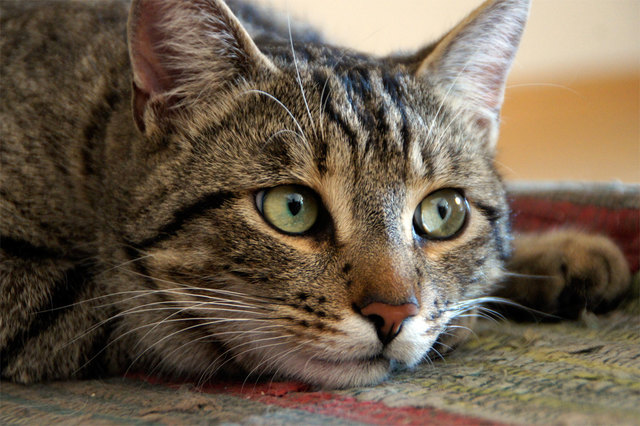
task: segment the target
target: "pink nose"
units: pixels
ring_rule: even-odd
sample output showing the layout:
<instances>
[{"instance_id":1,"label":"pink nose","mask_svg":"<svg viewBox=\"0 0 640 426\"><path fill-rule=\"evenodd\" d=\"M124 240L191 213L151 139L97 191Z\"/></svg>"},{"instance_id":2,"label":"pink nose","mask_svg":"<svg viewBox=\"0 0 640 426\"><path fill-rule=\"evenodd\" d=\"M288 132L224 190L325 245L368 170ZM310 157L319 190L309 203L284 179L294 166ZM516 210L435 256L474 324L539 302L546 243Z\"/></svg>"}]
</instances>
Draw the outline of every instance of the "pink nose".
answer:
<instances>
[{"instance_id":1,"label":"pink nose","mask_svg":"<svg viewBox=\"0 0 640 426\"><path fill-rule=\"evenodd\" d=\"M407 303L400 305L391 305L379 302L374 302L361 309L361 314L373 322L377 330L378 337L383 344L387 344L393 340L400 332L403 322L409 317L417 315L419 311L418 306L413 303Z\"/></svg>"}]
</instances>

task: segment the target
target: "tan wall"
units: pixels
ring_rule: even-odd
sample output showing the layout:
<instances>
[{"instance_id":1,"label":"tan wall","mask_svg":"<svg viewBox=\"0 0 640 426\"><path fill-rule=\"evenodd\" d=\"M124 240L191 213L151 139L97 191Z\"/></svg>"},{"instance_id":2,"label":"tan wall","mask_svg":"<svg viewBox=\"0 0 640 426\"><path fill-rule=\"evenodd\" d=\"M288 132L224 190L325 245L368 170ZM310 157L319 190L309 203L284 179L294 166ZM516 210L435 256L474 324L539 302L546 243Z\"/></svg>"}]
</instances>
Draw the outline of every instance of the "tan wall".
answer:
<instances>
[{"instance_id":1,"label":"tan wall","mask_svg":"<svg viewBox=\"0 0 640 426\"><path fill-rule=\"evenodd\" d=\"M521 48L513 68L503 115L503 127L500 145L499 159L508 179L559 179L640 181L640 0L533 0L531 15ZM301 18L322 29L329 39L368 52L384 54L397 50L413 50L438 37L481 2L477 0L258 0L291 15L293 19Z\"/></svg>"},{"instance_id":2,"label":"tan wall","mask_svg":"<svg viewBox=\"0 0 640 426\"><path fill-rule=\"evenodd\" d=\"M502 126L498 152L499 165L507 179L528 180L594 180L599 181L620 180L624 182L640 182L640 81L638 73L579 79L552 85L529 83L511 83L502 112Z\"/></svg>"},{"instance_id":3,"label":"tan wall","mask_svg":"<svg viewBox=\"0 0 640 426\"><path fill-rule=\"evenodd\" d=\"M558 74L574 74L609 72L613 69L636 70L640 67L640 0L532 0L531 15L514 69L514 73L549 77ZM385 54L395 50L412 50L439 37L482 2L482 0L252 0L270 5L295 19L299 18L314 24L331 40L372 53Z\"/></svg>"}]
</instances>

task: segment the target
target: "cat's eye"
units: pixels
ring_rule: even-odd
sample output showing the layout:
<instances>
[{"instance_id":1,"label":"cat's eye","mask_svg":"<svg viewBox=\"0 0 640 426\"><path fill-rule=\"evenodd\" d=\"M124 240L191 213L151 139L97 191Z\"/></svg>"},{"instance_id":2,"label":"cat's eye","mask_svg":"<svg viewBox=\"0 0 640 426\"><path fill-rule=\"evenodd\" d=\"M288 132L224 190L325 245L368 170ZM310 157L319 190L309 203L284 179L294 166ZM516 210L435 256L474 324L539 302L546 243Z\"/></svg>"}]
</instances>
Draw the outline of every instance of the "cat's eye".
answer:
<instances>
[{"instance_id":1,"label":"cat's eye","mask_svg":"<svg viewBox=\"0 0 640 426\"><path fill-rule=\"evenodd\" d=\"M464 196L458 191L454 189L443 189L434 192L427 196L418 206L414 214L414 226L417 233L427 238L434 239L446 239L455 236L464 226L469 209L468 203Z\"/></svg>"},{"instance_id":2,"label":"cat's eye","mask_svg":"<svg viewBox=\"0 0 640 426\"><path fill-rule=\"evenodd\" d=\"M285 233L298 235L309 231L318 220L320 205L317 195L311 190L303 186L295 185L282 185L273 188L261 191L256 196L256 206L267 222L279 230Z\"/></svg>"}]
</instances>

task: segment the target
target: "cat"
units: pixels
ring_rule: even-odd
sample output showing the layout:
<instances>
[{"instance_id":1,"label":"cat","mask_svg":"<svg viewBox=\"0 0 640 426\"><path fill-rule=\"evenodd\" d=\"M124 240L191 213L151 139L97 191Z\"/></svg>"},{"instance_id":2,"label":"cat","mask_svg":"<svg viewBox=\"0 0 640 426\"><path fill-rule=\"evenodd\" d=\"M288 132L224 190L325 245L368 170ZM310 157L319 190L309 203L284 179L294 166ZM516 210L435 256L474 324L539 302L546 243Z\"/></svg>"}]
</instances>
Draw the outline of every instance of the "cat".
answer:
<instances>
[{"instance_id":1,"label":"cat","mask_svg":"<svg viewBox=\"0 0 640 426\"><path fill-rule=\"evenodd\" d=\"M386 378L396 365L411 366L462 341L475 311L495 293L546 312L562 314L570 298L573 314L585 308L594 310L618 298L627 288L630 274L620 251L607 239L570 231L516 238L513 253L504 185L493 164L506 79L528 16L529 0L489 0L436 42L413 53L375 57L329 44L315 30L294 26L243 1L199 0L113 0L98 2L2 2L0 241L0 340L2 379L21 383L120 374L129 370L204 381L227 376L291 379L334 388L375 384ZM550 280L532 280L530 274L551 276Z\"/></svg>"}]
</instances>

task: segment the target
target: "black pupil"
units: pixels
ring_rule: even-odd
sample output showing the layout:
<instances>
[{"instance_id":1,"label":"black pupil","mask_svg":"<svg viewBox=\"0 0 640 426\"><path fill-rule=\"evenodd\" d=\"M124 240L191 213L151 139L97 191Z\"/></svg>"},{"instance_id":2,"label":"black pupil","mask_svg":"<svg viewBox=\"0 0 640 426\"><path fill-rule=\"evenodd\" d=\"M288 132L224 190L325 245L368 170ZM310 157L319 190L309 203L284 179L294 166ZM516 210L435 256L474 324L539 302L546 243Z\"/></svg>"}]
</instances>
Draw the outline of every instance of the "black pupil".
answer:
<instances>
[{"instance_id":1,"label":"black pupil","mask_svg":"<svg viewBox=\"0 0 640 426\"><path fill-rule=\"evenodd\" d=\"M303 199L302 195L298 194L290 194L287 198L287 205L289 210L293 216L295 216L299 213L302 208L303 204Z\"/></svg>"},{"instance_id":2,"label":"black pupil","mask_svg":"<svg viewBox=\"0 0 640 426\"><path fill-rule=\"evenodd\" d=\"M437 207L439 216L444 220L447 214L448 210L448 202L447 204L446 200L442 200L438 203Z\"/></svg>"}]
</instances>

